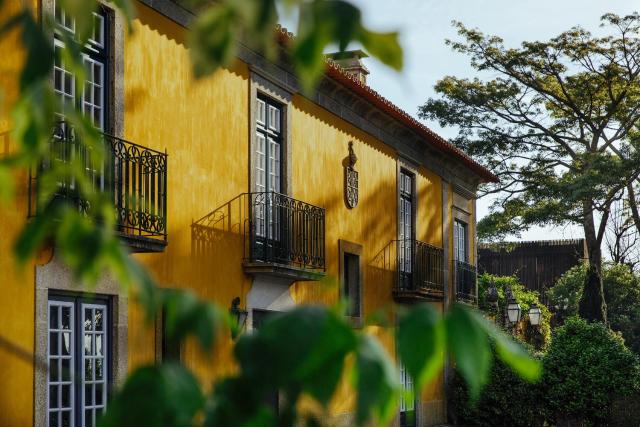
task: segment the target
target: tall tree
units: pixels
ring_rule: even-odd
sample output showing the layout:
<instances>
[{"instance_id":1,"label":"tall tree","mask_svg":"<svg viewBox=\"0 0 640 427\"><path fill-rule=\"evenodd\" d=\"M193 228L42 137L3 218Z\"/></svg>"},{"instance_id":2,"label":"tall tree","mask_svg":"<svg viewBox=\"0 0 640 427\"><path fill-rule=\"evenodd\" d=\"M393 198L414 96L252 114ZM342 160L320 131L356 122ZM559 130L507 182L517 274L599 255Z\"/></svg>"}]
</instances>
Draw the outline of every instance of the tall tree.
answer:
<instances>
[{"instance_id":1,"label":"tall tree","mask_svg":"<svg viewBox=\"0 0 640 427\"><path fill-rule=\"evenodd\" d=\"M626 186L639 176L640 166L637 140L631 135L640 118L640 39L640 15L636 13L623 17L612 14L602 16L601 25L609 35L596 36L577 26L547 41L524 42L519 48L506 47L502 39L455 23L462 41L446 41L454 50L468 56L472 67L488 77L470 79L447 76L434 86L440 98L428 100L420 109L421 118L438 120L442 126L455 126L459 131L453 142L482 161L501 178L500 184L487 188L485 194L495 193L497 197L490 214L479 223L478 230L486 237L497 237L519 232L537 224L579 224L583 228L589 254L589 271L580 305L580 314L587 319L606 321L606 305L604 301L601 274L602 254L601 249L612 205Z\"/></svg>"}]
</instances>

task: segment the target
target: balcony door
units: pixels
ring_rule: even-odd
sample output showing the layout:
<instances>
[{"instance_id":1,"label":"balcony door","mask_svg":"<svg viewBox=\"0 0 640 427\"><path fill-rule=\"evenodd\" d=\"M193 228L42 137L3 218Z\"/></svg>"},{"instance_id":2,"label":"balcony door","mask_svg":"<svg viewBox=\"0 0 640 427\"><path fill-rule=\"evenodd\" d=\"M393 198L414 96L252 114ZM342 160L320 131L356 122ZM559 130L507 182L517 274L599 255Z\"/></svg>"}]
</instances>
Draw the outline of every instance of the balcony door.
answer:
<instances>
[{"instance_id":1,"label":"balcony door","mask_svg":"<svg viewBox=\"0 0 640 427\"><path fill-rule=\"evenodd\" d=\"M454 257L455 261L464 262L468 262L468 230L467 224L461 221L456 219L454 222Z\"/></svg>"},{"instance_id":2,"label":"balcony door","mask_svg":"<svg viewBox=\"0 0 640 427\"><path fill-rule=\"evenodd\" d=\"M252 199L254 214L255 240L254 245L255 256L266 257L270 259L284 257L286 252L283 247L284 223L283 219L287 200L282 195L282 145L283 141L282 124L282 106L268 98L259 96L257 100L255 175L256 191Z\"/></svg>"},{"instance_id":3,"label":"balcony door","mask_svg":"<svg viewBox=\"0 0 640 427\"><path fill-rule=\"evenodd\" d=\"M75 22L56 3L55 10L55 25L54 38L55 60L53 73L54 91L60 102L61 110L56 112L58 123L54 132L51 148L51 161L55 163L68 163L72 161L80 162L89 181L95 191L105 191L106 181L105 174L109 172L104 169L111 155L110 147L105 147L106 160L97 165L92 159L92 148L77 140L74 130L64 122L67 109L77 108L101 132L105 132L108 116L107 101L108 97L107 73L110 55L109 46L109 17L106 9L100 7L93 14L93 32L83 49L82 60L85 70L84 83L81 88L76 87L76 77L69 66L65 62L63 52L66 48L62 34L75 35ZM67 196L76 192L76 182L72 177L69 182L58 182L62 192ZM89 208L80 203L80 209Z\"/></svg>"},{"instance_id":4,"label":"balcony door","mask_svg":"<svg viewBox=\"0 0 640 427\"><path fill-rule=\"evenodd\" d=\"M409 289L412 285L413 268L414 260L413 245L414 225L415 221L414 214L414 176L405 170L400 170L399 200L399 218L398 253L399 271L400 289Z\"/></svg>"}]
</instances>

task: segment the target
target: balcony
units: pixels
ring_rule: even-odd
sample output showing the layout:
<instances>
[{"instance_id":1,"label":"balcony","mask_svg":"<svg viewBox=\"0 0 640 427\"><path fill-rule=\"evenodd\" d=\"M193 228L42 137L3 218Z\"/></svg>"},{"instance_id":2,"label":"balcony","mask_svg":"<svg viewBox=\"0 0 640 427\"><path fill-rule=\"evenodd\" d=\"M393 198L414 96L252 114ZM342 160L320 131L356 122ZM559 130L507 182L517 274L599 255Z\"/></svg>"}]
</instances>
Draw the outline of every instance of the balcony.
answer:
<instances>
[{"instance_id":1,"label":"balcony","mask_svg":"<svg viewBox=\"0 0 640 427\"><path fill-rule=\"evenodd\" d=\"M212 250L212 246L233 248L238 237L242 238L242 265L245 273L255 275L263 275L280 278L289 282L311 280L318 280L325 275L325 210L321 208L276 192L257 192L242 194L192 224L192 231L196 249ZM212 253L222 256L214 249Z\"/></svg>"},{"instance_id":2,"label":"balcony","mask_svg":"<svg viewBox=\"0 0 640 427\"><path fill-rule=\"evenodd\" d=\"M167 154L159 152L107 134L102 134L101 141L104 145L104 158L98 165L91 157L91 148L81 142L71 126L61 121L54 128L48 157L40 166L38 173L31 175L30 186L29 215L38 213L37 196L38 174L51 167L55 162L68 163L72 160L83 168L94 190L106 193L114 200L116 231L129 246L133 252L162 252L167 244L167 226L166 222L167 196ZM71 204L83 213L89 213L91 207L89 202L80 197L74 180L58 181L58 188L54 199Z\"/></svg>"},{"instance_id":3,"label":"balcony","mask_svg":"<svg viewBox=\"0 0 640 427\"><path fill-rule=\"evenodd\" d=\"M477 304L477 287L476 283L477 273L476 268L474 265L464 262L454 260L455 284L455 295L457 301L468 303L473 305Z\"/></svg>"},{"instance_id":4,"label":"balcony","mask_svg":"<svg viewBox=\"0 0 640 427\"><path fill-rule=\"evenodd\" d=\"M444 253L442 249L417 240L398 240L393 242L397 248L397 277L393 292L394 299L399 302L416 302L442 299L444 295Z\"/></svg>"},{"instance_id":5,"label":"balcony","mask_svg":"<svg viewBox=\"0 0 640 427\"><path fill-rule=\"evenodd\" d=\"M247 273L266 273L287 276L301 280L316 278L323 275L325 270L325 209L274 192L247 193L248 215L244 230L246 244L245 248L244 269Z\"/></svg>"}]
</instances>

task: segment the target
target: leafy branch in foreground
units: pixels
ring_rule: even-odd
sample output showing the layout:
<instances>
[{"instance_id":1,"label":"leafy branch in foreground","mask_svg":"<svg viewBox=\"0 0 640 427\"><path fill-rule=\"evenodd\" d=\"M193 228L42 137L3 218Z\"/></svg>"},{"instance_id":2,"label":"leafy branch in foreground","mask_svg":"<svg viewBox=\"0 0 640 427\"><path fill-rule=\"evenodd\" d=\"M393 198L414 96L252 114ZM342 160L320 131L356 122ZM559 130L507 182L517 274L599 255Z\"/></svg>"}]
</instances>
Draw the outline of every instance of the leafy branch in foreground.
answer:
<instances>
[{"instance_id":1,"label":"leafy branch in foreground","mask_svg":"<svg viewBox=\"0 0 640 427\"><path fill-rule=\"evenodd\" d=\"M353 329L337 311L318 306L306 306L272 316L258 331L240 336L235 346L234 353L239 372L218 382L208 394L198 386L190 372L172 364L139 368L132 375L108 408L102 426L134 426L138 420L155 419L157 408L162 407L165 420L176 420L173 426L192 425L193 419L203 419L204 426L267 426L274 425L291 426L302 421L311 423L325 414L349 366L355 370L351 386L357 396L356 421L359 426L373 421L378 425L385 425L394 417L401 390L395 366L377 340L370 335ZM450 352L468 385L472 398L477 398L482 387L486 383L492 359L489 343L493 341L499 358L519 375L530 381L536 381L541 373L540 364L510 337L499 331L478 312L457 303L444 317L429 305L420 305L402 314L398 328L397 339L400 359L416 382L414 393L419 393L423 387L435 379L443 367L446 353ZM190 405L162 405L175 390L176 384L185 387L180 398L189 398ZM311 398L320 407L319 411L299 409L304 397ZM276 412L268 402L268 397L279 396L280 406ZM173 385L163 378L171 374ZM153 389L153 393L139 392ZM135 411L135 417L128 416Z\"/></svg>"}]
</instances>

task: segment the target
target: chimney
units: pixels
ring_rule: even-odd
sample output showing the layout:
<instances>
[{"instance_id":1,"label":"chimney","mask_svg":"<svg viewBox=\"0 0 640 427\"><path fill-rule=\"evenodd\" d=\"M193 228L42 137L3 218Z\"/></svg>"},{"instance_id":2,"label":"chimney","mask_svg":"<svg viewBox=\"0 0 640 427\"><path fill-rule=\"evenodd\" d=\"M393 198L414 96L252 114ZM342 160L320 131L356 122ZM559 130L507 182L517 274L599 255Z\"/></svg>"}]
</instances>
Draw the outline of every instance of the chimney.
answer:
<instances>
[{"instance_id":1,"label":"chimney","mask_svg":"<svg viewBox=\"0 0 640 427\"><path fill-rule=\"evenodd\" d=\"M350 75L356 78L361 84L366 85L366 81L369 71L363 63L361 59L369 57L363 50L352 50L327 54L327 55L330 58Z\"/></svg>"}]
</instances>

